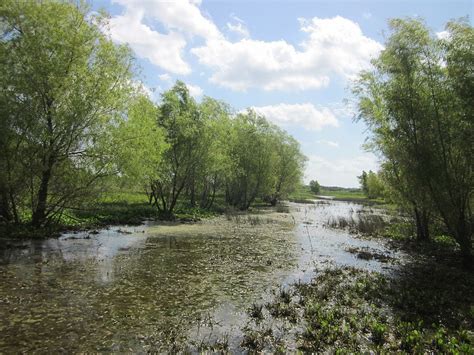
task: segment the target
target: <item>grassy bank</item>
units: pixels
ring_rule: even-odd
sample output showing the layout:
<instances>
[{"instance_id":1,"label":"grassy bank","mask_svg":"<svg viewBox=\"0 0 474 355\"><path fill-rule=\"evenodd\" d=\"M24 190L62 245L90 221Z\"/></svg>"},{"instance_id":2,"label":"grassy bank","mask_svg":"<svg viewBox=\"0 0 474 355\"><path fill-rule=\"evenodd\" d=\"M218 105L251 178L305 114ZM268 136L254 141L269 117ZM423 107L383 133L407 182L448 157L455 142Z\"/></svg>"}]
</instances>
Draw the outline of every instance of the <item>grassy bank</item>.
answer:
<instances>
[{"instance_id":1,"label":"grassy bank","mask_svg":"<svg viewBox=\"0 0 474 355\"><path fill-rule=\"evenodd\" d=\"M331 187L326 187L322 186L320 191L318 194L314 194L310 189L308 185L302 185L297 188L294 192L289 195L289 199L291 202L306 203L312 203L312 200L317 199L319 196L330 197L335 200L342 201L363 203L366 204L384 204L385 202L382 198L372 199L368 198L360 189L353 188Z\"/></svg>"},{"instance_id":2,"label":"grassy bank","mask_svg":"<svg viewBox=\"0 0 474 355\"><path fill-rule=\"evenodd\" d=\"M79 208L65 210L63 214L56 224L40 229L35 229L26 223L18 225L0 225L0 236L11 238L44 238L57 236L62 233L67 231L82 230L92 230L106 227L112 225L139 225L148 219L157 220L161 219L160 215L155 207L149 204L147 197L144 193L132 192L110 192L102 194L98 200L85 204ZM175 211L176 220L185 222L194 221L204 218L208 218L216 215L222 211L222 208L218 202L213 209L208 210L195 207L191 207L185 203L181 203L177 207Z\"/></svg>"},{"instance_id":3,"label":"grassy bank","mask_svg":"<svg viewBox=\"0 0 474 355\"><path fill-rule=\"evenodd\" d=\"M330 187L322 187L319 195L333 197L334 200L353 202L367 203L372 204L383 204L385 203L384 199L380 198L373 199L369 198L359 189L350 188Z\"/></svg>"},{"instance_id":4,"label":"grassy bank","mask_svg":"<svg viewBox=\"0 0 474 355\"><path fill-rule=\"evenodd\" d=\"M288 200L292 202L301 203L313 203L313 200L317 198L317 194L316 196L310 189L308 185L301 185L296 188L294 192L293 192L288 196Z\"/></svg>"}]
</instances>

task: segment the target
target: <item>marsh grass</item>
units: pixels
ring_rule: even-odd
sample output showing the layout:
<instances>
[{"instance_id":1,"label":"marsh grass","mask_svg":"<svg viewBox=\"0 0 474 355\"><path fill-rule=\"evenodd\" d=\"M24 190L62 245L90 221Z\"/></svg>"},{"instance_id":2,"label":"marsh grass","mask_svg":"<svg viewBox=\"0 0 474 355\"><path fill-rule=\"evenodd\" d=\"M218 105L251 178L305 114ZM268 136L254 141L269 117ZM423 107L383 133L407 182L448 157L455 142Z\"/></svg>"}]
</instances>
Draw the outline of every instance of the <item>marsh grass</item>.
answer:
<instances>
[{"instance_id":1,"label":"marsh grass","mask_svg":"<svg viewBox=\"0 0 474 355\"><path fill-rule=\"evenodd\" d=\"M195 347L199 353L203 354L210 353L218 353L225 354L229 353L229 334L224 334L223 336L215 340L206 339L202 339L198 344L195 344ZM186 353L188 352L183 352Z\"/></svg>"},{"instance_id":2,"label":"marsh grass","mask_svg":"<svg viewBox=\"0 0 474 355\"><path fill-rule=\"evenodd\" d=\"M351 217L332 217L327 220L326 225L331 228L343 229L347 229L352 233L358 233L366 235L376 235L382 233L386 228L388 224L386 220L382 216L375 214L371 214L358 214L357 218Z\"/></svg>"},{"instance_id":3,"label":"marsh grass","mask_svg":"<svg viewBox=\"0 0 474 355\"><path fill-rule=\"evenodd\" d=\"M263 313L263 305L258 304L254 303L249 310L249 316L257 321L259 321L263 319L264 318Z\"/></svg>"},{"instance_id":4,"label":"marsh grass","mask_svg":"<svg viewBox=\"0 0 474 355\"><path fill-rule=\"evenodd\" d=\"M313 204L315 203L313 199L299 198L289 198L289 201L294 203L307 204Z\"/></svg>"},{"instance_id":5,"label":"marsh grass","mask_svg":"<svg viewBox=\"0 0 474 355\"><path fill-rule=\"evenodd\" d=\"M393 262L395 261L395 259L386 253L383 253L379 251L366 247L360 248L351 247L346 249L346 251L352 254L355 254L357 258L365 260L376 260L382 262L382 263Z\"/></svg>"},{"instance_id":6,"label":"marsh grass","mask_svg":"<svg viewBox=\"0 0 474 355\"><path fill-rule=\"evenodd\" d=\"M290 210L288 206L283 205L279 204L276 208L276 212L281 213L290 213Z\"/></svg>"},{"instance_id":7,"label":"marsh grass","mask_svg":"<svg viewBox=\"0 0 474 355\"><path fill-rule=\"evenodd\" d=\"M283 301L287 297L279 294L265 306L271 319L261 320L258 327L249 325L245 330L245 340L242 345L249 351L276 351L283 346L273 335L272 327L262 324L274 324L276 320L288 322L289 326L278 328L280 332L293 332L293 341L299 351L311 353L344 352L354 353L363 352L387 353L401 351L411 353L473 353L474 349L473 319L474 277L470 273L444 265L435 266L431 264L415 263L406 266L401 273L393 277L348 267L335 269L331 268L320 270L310 284L298 283L292 286L293 295L288 303ZM280 334L280 338L292 334Z\"/></svg>"}]
</instances>

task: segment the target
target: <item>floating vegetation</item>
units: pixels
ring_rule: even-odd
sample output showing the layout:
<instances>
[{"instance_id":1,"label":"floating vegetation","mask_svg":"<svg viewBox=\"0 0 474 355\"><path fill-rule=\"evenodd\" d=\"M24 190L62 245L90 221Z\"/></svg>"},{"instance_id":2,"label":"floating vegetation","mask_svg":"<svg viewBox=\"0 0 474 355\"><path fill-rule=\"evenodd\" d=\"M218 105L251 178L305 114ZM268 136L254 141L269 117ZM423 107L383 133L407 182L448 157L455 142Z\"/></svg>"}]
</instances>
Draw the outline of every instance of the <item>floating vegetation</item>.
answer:
<instances>
[{"instance_id":1,"label":"floating vegetation","mask_svg":"<svg viewBox=\"0 0 474 355\"><path fill-rule=\"evenodd\" d=\"M365 260L376 260L382 262L382 263L393 262L396 260L391 256L386 253L383 253L377 250L372 249L367 247L358 248L354 247L350 247L345 250L351 254L355 254L358 258Z\"/></svg>"},{"instance_id":2,"label":"floating vegetation","mask_svg":"<svg viewBox=\"0 0 474 355\"><path fill-rule=\"evenodd\" d=\"M81 233L74 234L75 239L55 239L26 245L21 249L0 250L0 352L143 352L228 351L231 332L227 326L240 320L235 313L244 315L248 305L281 280L281 273L294 267L296 252L292 229L286 226L291 220L289 215L273 212L263 214L237 214L230 219L222 217L193 224L169 223L136 227L104 230L88 239L81 238ZM233 312L217 320L206 315L213 313L216 306L230 304L242 312Z\"/></svg>"}]
</instances>

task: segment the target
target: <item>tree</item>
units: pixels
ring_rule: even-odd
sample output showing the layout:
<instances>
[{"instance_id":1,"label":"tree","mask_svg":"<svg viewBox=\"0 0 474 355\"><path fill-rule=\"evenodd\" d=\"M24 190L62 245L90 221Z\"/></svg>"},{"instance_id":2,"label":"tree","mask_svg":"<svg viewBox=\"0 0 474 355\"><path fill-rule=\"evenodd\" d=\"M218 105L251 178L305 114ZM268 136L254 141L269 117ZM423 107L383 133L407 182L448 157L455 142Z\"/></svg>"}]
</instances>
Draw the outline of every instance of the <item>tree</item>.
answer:
<instances>
[{"instance_id":1,"label":"tree","mask_svg":"<svg viewBox=\"0 0 474 355\"><path fill-rule=\"evenodd\" d=\"M226 201L231 205L244 210L248 209L255 199L260 196L263 197L271 194L273 181L272 166L276 153L272 146L272 138L271 134L272 126L267 122L263 116L259 116L254 111L250 110L245 113L238 114L233 121L232 133L229 137L229 153L232 164L231 168L232 172L226 183Z\"/></svg>"},{"instance_id":2,"label":"tree","mask_svg":"<svg viewBox=\"0 0 474 355\"><path fill-rule=\"evenodd\" d=\"M304 166L307 158L301 153L299 143L287 133L277 127L272 125L268 133L271 137L271 142L275 153L268 158L273 158L272 162L272 166L274 181L272 182L273 186L269 195L264 196L264 199L269 202L274 206L279 201L286 198L296 187L300 185L303 175Z\"/></svg>"},{"instance_id":3,"label":"tree","mask_svg":"<svg viewBox=\"0 0 474 355\"><path fill-rule=\"evenodd\" d=\"M315 194L319 194L321 189L320 184L315 180L311 180L309 184L311 192L313 192Z\"/></svg>"},{"instance_id":4,"label":"tree","mask_svg":"<svg viewBox=\"0 0 474 355\"><path fill-rule=\"evenodd\" d=\"M205 126L201 136L201 163L196 173L193 190L199 198L198 204L202 208L211 208L214 202L217 191L223 187L225 182L231 173L231 163L228 150L229 146L228 140L231 133L230 107L223 102L205 96L199 106L200 113Z\"/></svg>"},{"instance_id":5,"label":"tree","mask_svg":"<svg viewBox=\"0 0 474 355\"><path fill-rule=\"evenodd\" d=\"M362 191L366 196L368 195L368 191L367 176L367 172L363 171L362 172L362 173L358 178Z\"/></svg>"},{"instance_id":6,"label":"tree","mask_svg":"<svg viewBox=\"0 0 474 355\"><path fill-rule=\"evenodd\" d=\"M118 123L118 125L111 130L112 141L110 154L115 154L115 161L119 175L123 182L130 186L148 189L150 182L160 178L158 168L162 160L164 150L168 147L165 143L164 138L165 133L162 128L158 126L157 118L159 113L158 107L144 94L139 94L131 101L127 111L126 119Z\"/></svg>"},{"instance_id":7,"label":"tree","mask_svg":"<svg viewBox=\"0 0 474 355\"><path fill-rule=\"evenodd\" d=\"M377 173L374 172L370 170L366 175L366 188L367 192L366 194L368 198L373 199L383 197L384 189L383 183L382 182Z\"/></svg>"},{"instance_id":8,"label":"tree","mask_svg":"<svg viewBox=\"0 0 474 355\"><path fill-rule=\"evenodd\" d=\"M204 130L204 124L196 103L190 95L186 85L178 80L172 88L162 94L162 103L159 108L158 125L164 132L164 137L167 147L164 151L161 162L156 166L157 172L156 178L150 182L150 198L161 214L163 218L173 218L173 211L185 187L190 185L194 187L197 169L202 163L205 145L201 138Z\"/></svg>"},{"instance_id":9,"label":"tree","mask_svg":"<svg viewBox=\"0 0 474 355\"><path fill-rule=\"evenodd\" d=\"M101 29L105 24L105 18L89 14L87 5L53 1L43 2L4 0L0 6L0 59L2 133L7 132L2 139L2 165L7 167L7 174L0 175L1 214L8 220L19 204L31 211L33 226L40 227L58 218L66 207L89 191L97 179L110 173L110 157L100 150L108 145L105 141L109 129L121 116L131 91L131 55L127 48L114 45L103 33ZM20 187L18 177L22 177Z\"/></svg>"},{"instance_id":10,"label":"tree","mask_svg":"<svg viewBox=\"0 0 474 355\"><path fill-rule=\"evenodd\" d=\"M429 215L435 212L443 220L446 227L460 245L465 262L472 265L472 223L471 200L474 187L473 160L473 131L472 71L474 66L472 26L465 22L452 22L447 25L448 37L444 41L434 37L420 20L395 20L390 21L392 32L379 58L373 62L374 70L361 74L354 91L359 98L359 118L367 123L372 134L369 148L381 154L385 162L387 181L396 190L395 181L400 181L398 192L413 205L417 223L428 223ZM419 231L428 230L428 226L423 226Z\"/></svg>"}]
</instances>

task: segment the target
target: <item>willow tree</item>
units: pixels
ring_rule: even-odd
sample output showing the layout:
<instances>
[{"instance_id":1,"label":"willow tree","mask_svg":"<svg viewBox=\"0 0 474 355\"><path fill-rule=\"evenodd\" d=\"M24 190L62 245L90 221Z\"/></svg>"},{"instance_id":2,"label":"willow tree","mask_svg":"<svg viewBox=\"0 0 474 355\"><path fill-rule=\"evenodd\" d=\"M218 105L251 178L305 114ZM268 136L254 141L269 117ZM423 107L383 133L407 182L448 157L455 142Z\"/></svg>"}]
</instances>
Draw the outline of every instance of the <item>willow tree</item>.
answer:
<instances>
[{"instance_id":1,"label":"willow tree","mask_svg":"<svg viewBox=\"0 0 474 355\"><path fill-rule=\"evenodd\" d=\"M228 139L229 149L229 155L232 162L231 169L232 173L229 177L226 183L226 201L231 205L243 210L247 210L257 197L262 197L268 195L272 192L273 182L273 175L272 166L276 153L273 146L272 127L263 116L257 115L255 111L250 110L245 113L238 114L232 121L232 132Z\"/></svg>"},{"instance_id":2,"label":"willow tree","mask_svg":"<svg viewBox=\"0 0 474 355\"><path fill-rule=\"evenodd\" d=\"M205 96L199 106L200 115L203 122L204 128L201 132L200 139L200 158L192 182L192 188L188 191L194 193L189 196L191 205L198 204L202 208L208 208L212 207L217 193L223 187L226 180L230 175L232 162L230 161L229 150L229 137L231 133L232 122L231 121L231 109L226 103Z\"/></svg>"},{"instance_id":3,"label":"willow tree","mask_svg":"<svg viewBox=\"0 0 474 355\"><path fill-rule=\"evenodd\" d=\"M184 190L195 178L196 169L202 163L202 151L205 146L202 137L204 126L198 107L194 99L190 96L188 88L183 82L178 81L172 88L162 94L162 99L157 118L157 124L163 130L166 146L160 164L156 165L157 177L150 182L150 195L154 206L156 206L163 218L172 218L174 210Z\"/></svg>"},{"instance_id":4,"label":"willow tree","mask_svg":"<svg viewBox=\"0 0 474 355\"><path fill-rule=\"evenodd\" d=\"M275 153L268 157L273 159L272 163L273 179L274 179L270 195L265 196L272 205L276 205L277 202L283 200L300 185L302 181L304 168L307 158L301 152L299 143L291 136L286 132L274 126L271 134L273 138L272 146Z\"/></svg>"},{"instance_id":5,"label":"willow tree","mask_svg":"<svg viewBox=\"0 0 474 355\"><path fill-rule=\"evenodd\" d=\"M471 205L474 186L473 159L473 144L474 136L473 123L472 74L474 66L474 35L473 28L466 22L453 22L447 25L447 39L437 39L420 20L405 20L395 19L390 22L392 33L378 59L373 62L375 68L370 72L362 73L355 87L355 92L359 98L359 117L367 123L372 134L370 147L383 156L389 177L388 182L406 199L412 202L417 220L421 212L427 214L435 213L443 220L448 232L459 242L465 262L472 265L472 244L473 220ZM424 221L422 217L417 223Z\"/></svg>"},{"instance_id":6,"label":"willow tree","mask_svg":"<svg viewBox=\"0 0 474 355\"><path fill-rule=\"evenodd\" d=\"M114 160L120 181L125 185L132 188L147 191L149 196L150 183L161 177L157 167L161 164L164 151L167 147L164 140L165 133L162 128L158 126L157 118L159 114L159 107L154 103L143 93L132 99L126 113L126 118L118 123L110 132L111 136L110 143L110 154L116 157Z\"/></svg>"},{"instance_id":7,"label":"willow tree","mask_svg":"<svg viewBox=\"0 0 474 355\"><path fill-rule=\"evenodd\" d=\"M82 3L48 1L44 2L6 0L0 5L1 87L1 101L9 107L2 110L2 120L8 121L6 131L14 132L11 145L19 147L21 159L10 159L9 163L14 164L13 171L21 170L23 182L27 185L28 196L21 196L31 211L33 225L39 227L52 220L66 207L86 193L98 178L109 173L110 157L100 150L108 145L104 141L111 124L122 113L131 89L131 55L127 48L114 45L104 34L102 30L106 20L99 16L91 15L87 6Z\"/></svg>"}]
</instances>

